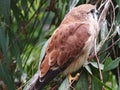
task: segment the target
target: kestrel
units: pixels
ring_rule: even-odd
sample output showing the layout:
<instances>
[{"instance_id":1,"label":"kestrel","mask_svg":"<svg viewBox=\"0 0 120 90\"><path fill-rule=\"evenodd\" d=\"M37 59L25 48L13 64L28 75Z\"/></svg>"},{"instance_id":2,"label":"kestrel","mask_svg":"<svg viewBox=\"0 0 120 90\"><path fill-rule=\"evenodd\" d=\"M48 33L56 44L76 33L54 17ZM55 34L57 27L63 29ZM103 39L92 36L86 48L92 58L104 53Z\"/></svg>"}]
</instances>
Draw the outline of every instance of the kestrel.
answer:
<instances>
[{"instance_id":1,"label":"kestrel","mask_svg":"<svg viewBox=\"0 0 120 90\"><path fill-rule=\"evenodd\" d=\"M40 61L39 69L39 84L37 85L39 89L40 90L42 90L42 87L50 81L56 76L60 73L64 74L62 75L66 75L70 76L70 74L80 69L80 68L87 59L91 51L94 46L95 39L96 39L99 32L98 17L98 13L95 5L88 4L84 4L74 8L65 16L63 20L59 26L55 31L49 40L45 53L43 60Z\"/></svg>"}]
</instances>

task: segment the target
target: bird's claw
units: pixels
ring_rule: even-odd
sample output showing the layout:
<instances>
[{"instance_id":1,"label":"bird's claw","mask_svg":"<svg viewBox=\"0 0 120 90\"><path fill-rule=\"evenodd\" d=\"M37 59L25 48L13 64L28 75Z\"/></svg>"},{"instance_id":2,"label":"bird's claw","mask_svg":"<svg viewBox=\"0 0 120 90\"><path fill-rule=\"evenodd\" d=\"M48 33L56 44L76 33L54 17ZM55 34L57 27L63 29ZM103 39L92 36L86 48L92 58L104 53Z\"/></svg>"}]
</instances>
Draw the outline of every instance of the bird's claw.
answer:
<instances>
[{"instance_id":1,"label":"bird's claw","mask_svg":"<svg viewBox=\"0 0 120 90\"><path fill-rule=\"evenodd\" d=\"M71 74L68 74L68 80L71 85L73 82L78 80L80 75L80 73L77 73L75 77L72 77Z\"/></svg>"}]
</instances>

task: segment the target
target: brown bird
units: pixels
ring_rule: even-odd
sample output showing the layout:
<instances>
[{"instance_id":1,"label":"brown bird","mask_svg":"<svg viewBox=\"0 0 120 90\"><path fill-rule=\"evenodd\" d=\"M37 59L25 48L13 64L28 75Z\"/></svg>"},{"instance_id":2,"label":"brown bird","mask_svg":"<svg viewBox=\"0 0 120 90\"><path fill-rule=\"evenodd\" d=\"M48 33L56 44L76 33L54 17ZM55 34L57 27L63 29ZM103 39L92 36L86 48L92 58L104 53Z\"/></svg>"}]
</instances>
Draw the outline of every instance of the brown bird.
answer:
<instances>
[{"instance_id":1,"label":"brown bird","mask_svg":"<svg viewBox=\"0 0 120 90\"><path fill-rule=\"evenodd\" d=\"M91 51L94 46L95 39L96 39L99 32L98 17L98 13L96 9L96 6L89 4L83 4L72 9L64 18L60 25L55 31L49 40L45 53L44 58L40 61L39 70L39 79L37 84L35 88L38 90L42 90L43 86L53 79L56 76L60 73L65 74L63 75L68 75L69 82L71 82L72 79L76 79L77 78L72 78L70 74L78 70L83 64L87 59Z\"/></svg>"}]
</instances>

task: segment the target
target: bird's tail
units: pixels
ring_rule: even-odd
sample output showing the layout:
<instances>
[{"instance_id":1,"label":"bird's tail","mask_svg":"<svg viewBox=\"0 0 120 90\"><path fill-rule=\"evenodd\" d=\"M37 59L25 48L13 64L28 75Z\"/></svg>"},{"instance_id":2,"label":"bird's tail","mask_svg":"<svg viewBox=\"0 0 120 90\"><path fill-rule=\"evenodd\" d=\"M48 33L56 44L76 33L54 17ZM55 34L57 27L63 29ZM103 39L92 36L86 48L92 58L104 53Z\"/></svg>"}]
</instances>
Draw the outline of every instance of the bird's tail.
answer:
<instances>
[{"instance_id":1,"label":"bird's tail","mask_svg":"<svg viewBox=\"0 0 120 90\"><path fill-rule=\"evenodd\" d=\"M23 90L42 90L42 89L46 83L44 82L40 82L39 80L39 76L38 71L30 80L26 85Z\"/></svg>"},{"instance_id":2,"label":"bird's tail","mask_svg":"<svg viewBox=\"0 0 120 90\"><path fill-rule=\"evenodd\" d=\"M34 87L35 89L32 90L42 90L43 87L56 77L61 71L60 69L57 69L53 71L51 70L49 70L45 76L41 78L37 77L39 78L37 79L35 84Z\"/></svg>"},{"instance_id":3,"label":"bird's tail","mask_svg":"<svg viewBox=\"0 0 120 90\"><path fill-rule=\"evenodd\" d=\"M51 70L48 71L48 72L44 77L40 78L38 72L34 75L30 81L27 86L27 89L23 89L26 90L43 90L43 87L56 77L61 71L62 70L58 69L53 71Z\"/></svg>"},{"instance_id":4,"label":"bird's tail","mask_svg":"<svg viewBox=\"0 0 120 90\"><path fill-rule=\"evenodd\" d=\"M40 82L38 78L36 82L32 88L32 90L43 90L43 88L46 84L46 82Z\"/></svg>"}]
</instances>

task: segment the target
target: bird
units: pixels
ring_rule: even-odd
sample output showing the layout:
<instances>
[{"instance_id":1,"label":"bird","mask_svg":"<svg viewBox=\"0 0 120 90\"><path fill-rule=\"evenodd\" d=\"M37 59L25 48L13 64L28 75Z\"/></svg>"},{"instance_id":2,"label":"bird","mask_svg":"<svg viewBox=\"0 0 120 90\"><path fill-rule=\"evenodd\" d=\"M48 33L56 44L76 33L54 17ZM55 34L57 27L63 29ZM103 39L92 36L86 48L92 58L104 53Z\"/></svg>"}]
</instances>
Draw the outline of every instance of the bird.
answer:
<instances>
[{"instance_id":1,"label":"bird","mask_svg":"<svg viewBox=\"0 0 120 90\"><path fill-rule=\"evenodd\" d=\"M44 56L39 65L38 70L39 79L36 81L36 85L33 90L42 90L45 85L58 75L61 74L63 74L63 76L67 76L70 83L72 79L77 79L71 76L71 74L75 72L81 68L81 67L88 58L94 47L94 43L97 38L99 32L98 13L98 12L95 5L89 4L82 4L70 10L65 16L61 23L56 29L55 31L50 38L46 47Z\"/></svg>"}]
</instances>

